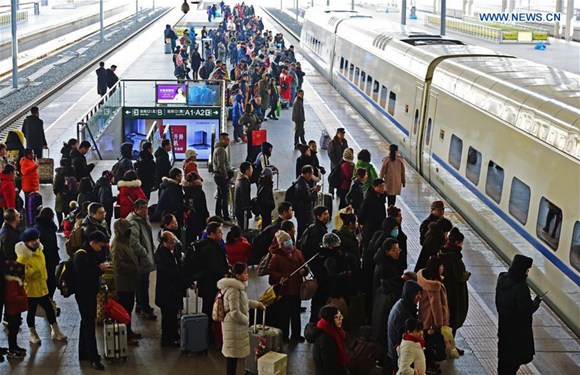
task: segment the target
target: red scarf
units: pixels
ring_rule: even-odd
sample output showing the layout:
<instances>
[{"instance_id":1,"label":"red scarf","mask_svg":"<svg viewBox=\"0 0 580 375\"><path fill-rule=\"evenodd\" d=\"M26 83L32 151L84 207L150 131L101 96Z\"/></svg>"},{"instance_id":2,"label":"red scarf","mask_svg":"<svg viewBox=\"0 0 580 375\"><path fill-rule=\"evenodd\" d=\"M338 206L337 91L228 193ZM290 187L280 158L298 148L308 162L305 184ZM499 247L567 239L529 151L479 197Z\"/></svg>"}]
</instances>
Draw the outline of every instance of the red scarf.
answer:
<instances>
[{"instance_id":1,"label":"red scarf","mask_svg":"<svg viewBox=\"0 0 580 375\"><path fill-rule=\"evenodd\" d=\"M341 328L336 327L324 319L320 319L317 324L317 328L318 328L330 335L337 345L338 357L339 364L345 368L348 364L348 355L345 348L344 343L346 336L345 331Z\"/></svg>"},{"instance_id":2,"label":"red scarf","mask_svg":"<svg viewBox=\"0 0 580 375\"><path fill-rule=\"evenodd\" d=\"M416 342L420 343L422 348L425 348L425 342L424 338L419 339L414 336L410 335L411 334L404 333L403 340L407 340L409 341Z\"/></svg>"}]
</instances>

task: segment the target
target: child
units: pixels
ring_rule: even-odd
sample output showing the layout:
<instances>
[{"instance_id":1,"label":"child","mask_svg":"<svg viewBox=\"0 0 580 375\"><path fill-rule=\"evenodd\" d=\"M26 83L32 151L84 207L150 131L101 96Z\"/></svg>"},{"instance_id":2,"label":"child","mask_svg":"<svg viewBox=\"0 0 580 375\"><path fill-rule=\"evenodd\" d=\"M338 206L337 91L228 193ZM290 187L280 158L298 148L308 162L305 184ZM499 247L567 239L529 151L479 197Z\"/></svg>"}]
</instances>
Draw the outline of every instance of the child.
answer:
<instances>
[{"instance_id":1,"label":"child","mask_svg":"<svg viewBox=\"0 0 580 375\"><path fill-rule=\"evenodd\" d=\"M24 282L25 266L14 261L6 261L5 268L6 292L5 313L8 324L8 337L9 347L7 357L10 359L20 359L24 357L26 353L25 349L18 347L17 342L17 335L20 329L21 320L21 313L28 310L28 300L27 295L24 289Z\"/></svg>"},{"instance_id":2,"label":"child","mask_svg":"<svg viewBox=\"0 0 580 375\"><path fill-rule=\"evenodd\" d=\"M406 320L404 327L404 335L401 344L397 349L399 360L398 362L399 368L396 375L422 375L426 374L426 360L424 352L425 344L423 337L423 325L420 320L411 318Z\"/></svg>"},{"instance_id":3,"label":"child","mask_svg":"<svg viewBox=\"0 0 580 375\"><path fill-rule=\"evenodd\" d=\"M69 203L70 213L66 216L60 226L63 228L63 234L67 240L70 236L70 235L73 230L76 220L76 218L80 210L76 201L73 200Z\"/></svg>"}]
</instances>

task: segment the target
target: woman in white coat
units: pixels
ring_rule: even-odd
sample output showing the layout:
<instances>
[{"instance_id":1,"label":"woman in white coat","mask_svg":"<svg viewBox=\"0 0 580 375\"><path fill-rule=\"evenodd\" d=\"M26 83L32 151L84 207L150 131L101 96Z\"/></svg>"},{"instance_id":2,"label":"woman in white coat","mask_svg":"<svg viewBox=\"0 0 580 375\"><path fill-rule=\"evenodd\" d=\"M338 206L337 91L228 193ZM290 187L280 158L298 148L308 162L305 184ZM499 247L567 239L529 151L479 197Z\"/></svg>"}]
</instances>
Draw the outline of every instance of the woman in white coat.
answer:
<instances>
[{"instance_id":1,"label":"woman in white coat","mask_svg":"<svg viewBox=\"0 0 580 375\"><path fill-rule=\"evenodd\" d=\"M264 309L266 307L261 303L253 300L249 300L246 291L249 277L247 264L238 262L233 265L230 273L232 277L219 280L217 284L218 288L222 291L223 297L225 318L222 324L223 341L222 354L226 357L227 363L227 375L236 375L237 362L239 358L246 358L250 353L249 326L249 309L254 308Z\"/></svg>"}]
</instances>

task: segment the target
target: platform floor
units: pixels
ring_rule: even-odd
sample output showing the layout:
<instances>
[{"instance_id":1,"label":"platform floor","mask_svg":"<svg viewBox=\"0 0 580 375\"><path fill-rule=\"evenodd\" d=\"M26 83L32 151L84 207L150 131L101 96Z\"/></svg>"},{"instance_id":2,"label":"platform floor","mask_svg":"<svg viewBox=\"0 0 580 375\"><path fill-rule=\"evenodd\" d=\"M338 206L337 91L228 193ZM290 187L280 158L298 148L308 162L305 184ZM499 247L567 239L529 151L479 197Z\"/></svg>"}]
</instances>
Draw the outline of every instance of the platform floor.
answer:
<instances>
[{"instance_id":1,"label":"platform floor","mask_svg":"<svg viewBox=\"0 0 580 375\"><path fill-rule=\"evenodd\" d=\"M443 374L495 374L497 316L494 305L494 291L497 274L506 269L506 265L464 221L459 215L448 209L445 214L466 234L464 257L468 270L473 274L469 282L470 308L465 326L459 330L457 345L466 350L465 356L455 361L442 362ZM354 110L306 61L298 57L306 74L305 90L307 139L318 140L323 129L333 134L338 127L346 127L349 144L357 151L363 148L369 148L376 166L386 154L388 146ZM66 344L51 341L47 322L37 318L37 327L44 344L32 348L28 341L28 329L23 324L19 340L20 345L29 349L29 355L22 361L8 361L0 365L0 373L19 374L64 374L97 373L84 364L80 367L77 356L79 317L73 298L64 299L57 293L57 302L63 311L59 321L70 341ZM178 350L159 347L160 322L142 321L134 315L134 329L144 335L139 347L131 347L128 362L108 365L106 373L123 374L154 374L164 373L225 374L225 360L218 351L212 350L207 357L194 356L190 358L180 355ZM519 374L576 374L580 363L580 344L577 337L546 307L542 306L534 316L534 328L537 354L532 364L522 368ZM77 87L64 94L60 103L40 110L47 129L47 139L57 159L62 142L76 134L72 125L97 99L94 72L78 80ZM118 60L120 77L171 78L172 68L170 55L162 55L159 46L162 42L156 25L121 50L111 61ZM420 250L418 242L418 224L427 215L430 201L441 198L420 176L408 168L407 185L397 203L403 210L403 227L409 238L409 265L414 264ZM289 186L293 178L294 162L298 155L288 140L292 133L291 112L284 110L280 121L267 121L263 127L268 130L268 140L275 146L271 162L282 171L280 186ZM314 374L310 344L305 343L284 348L289 355L288 374ZM248 293L255 299L267 286L267 277L257 277L253 272ZM212 198L215 185L206 170L202 170L208 204L212 213L215 202ZM245 145L235 143L231 148L232 165L239 164L245 157ZM43 186L41 191L45 197L45 205L52 206L55 201L50 186ZM115 161L99 161L93 176L98 176L102 170L111 168ZM179 12L174 11L157 22L159 26L180 18ZM329 167L328 156L323 150L319 155L322 165ZM0 335L0 346L7 346L6 335ZM97 339L102 351L102 333L99 327ZM61 256L65 257L64 245L60 236L62 247ZM240 361L238 374L243 374L243 366ZM273 24L266 19L266 28L272 28ZM153 297L154 280L153 276L150 290ZM307 313L302 315L303 323L309 318ZM135 53L135 45L139 47L141 53ZM381 370L376 369L371 374L379 374Z\"/></svg>"}]
</instances>

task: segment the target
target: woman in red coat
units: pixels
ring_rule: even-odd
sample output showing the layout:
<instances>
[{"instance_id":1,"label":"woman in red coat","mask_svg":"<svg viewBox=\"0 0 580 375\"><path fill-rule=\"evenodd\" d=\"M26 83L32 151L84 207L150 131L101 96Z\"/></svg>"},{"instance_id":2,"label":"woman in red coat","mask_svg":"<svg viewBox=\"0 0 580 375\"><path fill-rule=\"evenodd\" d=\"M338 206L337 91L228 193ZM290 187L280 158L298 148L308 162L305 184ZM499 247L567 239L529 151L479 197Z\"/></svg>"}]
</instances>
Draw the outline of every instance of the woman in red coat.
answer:
<instances>
[{"instance_id":1,"label":"woman in red coat","mask_svg":"<svg viewBox=\"0 0 580 375\"><path fill-rule=\"evenodd\" d=\"M289 102L291 98L291 94L290 85L292 78L291 76L287 74L287 70L284 68L282 68L282 72L279 79L280 83L280 94L281 98L288 102Z\"/></svg>"},{"instance_id":2,"label":"woman in red coat","mask_svg":"<svg viewBox=\"0 0 580 375\"><path fill-rule=\"evenodd\" d=\"M15 261L7 261L4 266L5 296L5 310L4 308L5 319L8 323L8 341L9 345L8 354L8 358L13 359L19 359L24 357L26 350L21 348L17 345L17 336L20 328L21 320L21 313L28 310L28 298L24 288L24 282L25 266Z\"/></svg>"},{"instance_id":3,"label":"woman in red coat","mask_svg":"<svg viewBox=\"0 0 580 375\"><path fill-rule=\"evenodd\" d=\"M15 208L16 200L16 188L14 179L15 169L13 165L7 164L4 168L0 174L0 208L4 209L11 208Z\"/></svg>"},{"instance_id":4,"label":"woman in red coat","mask_svg":"<svg viewBox=\"0 0 580 375\"><path fill-rule=\"evenodd\" d=\"M38 164L34 160L34 152L31 148L26 148L24 152L24 157L20 161L20 168L22 176L22 191L26 194L39 191L40 179L39 181Z\"/></svg>"},{"instance_id":5,"label":"woman in red coat","mask_svg":"<svg viewBox=\"0 0 580 375\"><path fill-rule=\"evenodd\" d=\"M134 211L134 202L140 199L147 200L147 198L141 187L141 182L138 178L137 174L134 170L130 170L124 173L123 181L119 181L117 185L119 189L118 199L118 203L120 206L120 217L125 218L132 212Z\"/></svg>"},{"instance_id":6,"label":"woman in red coat","mask_svg":"<svg viewBox=\"0 0 580 375\"><path fill-rule=\"evenodd\" d=\"M245 237L242 236L240 227L233 225L230 229L226 237L226 252L228 257L228 261L230 265L240 262L246 264L251 253L252 247Z\"/></svg>"},{"instance_id":7,"label":"woman in red coat","mask_svg":"<svg viewBox=\"0 0 580 375\"><path fill-rule=\"evenodd\" d=\"M348 148L343 151L342 163L340 164L341 174L341 184L337 192L338 196L340 200L339 205L339 210L347 206L346 197L347 193L349 192L352 181L352 177L354 169L354 154L352 148Z\"/></svg>"}]
</instances>

